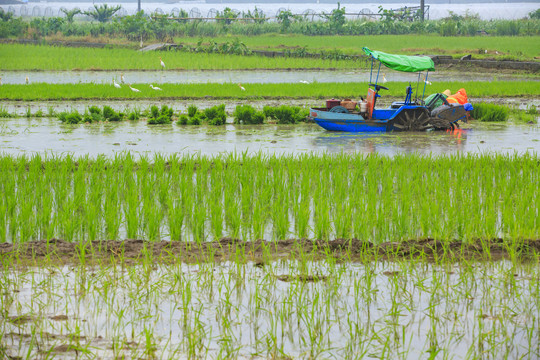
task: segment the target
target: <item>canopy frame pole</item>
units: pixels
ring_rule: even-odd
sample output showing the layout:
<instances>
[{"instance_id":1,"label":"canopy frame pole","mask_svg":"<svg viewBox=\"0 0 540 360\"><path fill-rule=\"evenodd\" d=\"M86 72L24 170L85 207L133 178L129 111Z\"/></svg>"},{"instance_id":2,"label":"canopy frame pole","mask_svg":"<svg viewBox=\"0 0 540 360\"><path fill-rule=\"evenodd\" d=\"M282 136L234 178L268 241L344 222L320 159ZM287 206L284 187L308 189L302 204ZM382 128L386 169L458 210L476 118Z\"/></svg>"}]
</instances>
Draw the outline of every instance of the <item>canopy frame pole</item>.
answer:
<instances>
[{"instance_id":1,"label":"canopy frame pole","mask_svg":"<svg viewBox=\"0 0 540 360\"><path fill-rule=\"evenodd\" d=\"M415 98L415 103L418 99L418 92L419 84L421 73L422 72L418 72L418 78L416 87Z\"/></svg>"},{"instance_id":2,"label":"canopy frame pole","mask_svg":"<svg viewBox=\"0 0 540 360\"><path fill-rule=\"evenodd\" d=\"M378 84L378 80L381 66L382 62L379 62L379 66L377 72L377 76L375 84Z\"/></svg>"},{"instance_id":3,"label":"canopy frame pole","mask_svg":"<svg viewBox=\"0 0 540 360\"><path fill-rule=\"evenodd\" d=\"M373 66L373 62L374 60L372 56L371 55L371 60L370 75L370 79L369 83L372 83L372 76Z\"/></svg>"},{"instance_id":4,"label":"canopy frame pole","mask_svg":"<svg viewBox=\"0 0 540 360\"><path fill-rule=\"evenodd\" d=\"M426 71L425 79L424 83L424 87L422 95L422 101L424 100L425 92L427 84L429 71Z\"/></svg>"}]
</instances>

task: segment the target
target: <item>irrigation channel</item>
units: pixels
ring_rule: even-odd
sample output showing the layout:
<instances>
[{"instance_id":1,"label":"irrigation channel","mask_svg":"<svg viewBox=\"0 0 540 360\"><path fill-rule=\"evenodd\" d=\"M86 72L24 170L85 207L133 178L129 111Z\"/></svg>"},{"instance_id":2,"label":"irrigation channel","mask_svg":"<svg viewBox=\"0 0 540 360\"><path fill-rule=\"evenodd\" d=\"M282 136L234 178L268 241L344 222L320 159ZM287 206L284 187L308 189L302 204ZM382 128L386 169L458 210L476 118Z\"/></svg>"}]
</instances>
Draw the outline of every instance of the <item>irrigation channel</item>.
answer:
<instances>
[{"instance_id":1,"label":"irrigation channel","mask_svg":"<svg viewBox=\"0 0 540 360\"><path fill-rule=\"evenodd\" d=\"M69 84L84 83L111 84L114 77L118 83L122 73L126 83L151 83L155 84L168 83L245 83L297 83L302 81L323 83L332 82L369 82L369 71L311 70L291 70L287 71L267 70L230 70L180 71L168 70L167 72L151 71L6 71L0 72L3 84L24 84L27 76L32 83ZM524 76L494 72L482 72L478 73L472 72L441 71L429 73L429 81L453 81L540 81L540 77ZM388 81L397 81L401 82L414 80L414 75L406 73L385 69L385 74Z\"/></svg>"}]
</instances>

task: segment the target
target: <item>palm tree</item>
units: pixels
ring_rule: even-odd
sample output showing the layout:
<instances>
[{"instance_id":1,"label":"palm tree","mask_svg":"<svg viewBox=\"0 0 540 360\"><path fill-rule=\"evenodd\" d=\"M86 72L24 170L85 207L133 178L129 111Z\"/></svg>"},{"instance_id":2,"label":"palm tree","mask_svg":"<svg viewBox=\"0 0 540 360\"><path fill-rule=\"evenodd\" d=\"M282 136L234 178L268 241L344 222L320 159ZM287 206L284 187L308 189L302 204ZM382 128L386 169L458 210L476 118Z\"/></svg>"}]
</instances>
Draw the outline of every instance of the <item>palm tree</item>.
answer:
<instances>
[{"instance_id":1,"label":"palm tree","mask_svg":"<svg viewBox=\"0 0 540 360\"><path fill-rule=\"evenodd\" d=\"M99 22L104 23L110 21L112 17L115 13L121 9L120 5L112 7L110 7L106 4L105 4L98 6L99 5L94 5L95 10L90 11L86 11L83 13L91 17Z\"/></svg>"}]
</instances>

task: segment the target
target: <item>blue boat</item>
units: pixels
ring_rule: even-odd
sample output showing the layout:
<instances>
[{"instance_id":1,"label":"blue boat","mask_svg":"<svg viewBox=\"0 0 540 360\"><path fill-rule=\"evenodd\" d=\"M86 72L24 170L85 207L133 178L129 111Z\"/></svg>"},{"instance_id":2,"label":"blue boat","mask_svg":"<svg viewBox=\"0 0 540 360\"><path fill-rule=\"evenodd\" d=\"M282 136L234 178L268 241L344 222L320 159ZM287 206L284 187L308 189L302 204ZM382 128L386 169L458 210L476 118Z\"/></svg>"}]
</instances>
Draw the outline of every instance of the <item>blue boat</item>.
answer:
<instances>
[{"instance_id":1,"label":"blue boat","mask_svg":"<svg viewBox=\"0 0 540 360\"><path fill-rule=\"evenodd\" d=\"M390 54L370 50L364 46L363 51L370 56L372 61L369 86L366 100L360 103L360 107L355 107L356 103L347 102L338 105L335 100L328 100L325 108L310 108L310 118L324 129L331 131L360 132L420 131L449 129L458 127L458 121L467 119L472 106L466 106L458 104L448 104L442 94L432 97L428 103L423 100L427 82L428 72L434 70L434 64L431 58L423 56L411 56ZM418 72L418 79L416 89L417 95L421 77L424 81L424 86L421 98L412 99L413 91L411 84L407 87L405 100L401 102L394 102L388 109L375 109L377 99L381 97L379 91L389 89L378 84L381 64L395 70L407 72ZM373 64L375 60L380 61L375 78Z\"/></svg>"}]
</instances>

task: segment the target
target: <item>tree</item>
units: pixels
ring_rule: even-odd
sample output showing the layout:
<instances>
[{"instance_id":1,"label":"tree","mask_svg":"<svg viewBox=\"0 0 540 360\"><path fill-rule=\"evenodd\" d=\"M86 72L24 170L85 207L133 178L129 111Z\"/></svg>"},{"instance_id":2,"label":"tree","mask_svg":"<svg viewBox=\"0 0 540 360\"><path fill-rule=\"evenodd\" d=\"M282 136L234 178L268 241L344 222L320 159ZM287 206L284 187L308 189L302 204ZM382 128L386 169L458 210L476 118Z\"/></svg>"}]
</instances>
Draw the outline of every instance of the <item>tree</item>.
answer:
<instances>
[{"instance_id":1,"label":"tree","mask_svg":"<svg viewBox=\"0 0 540 360\"><path fill-rule=\"evenodd\" d=\"M74 20L74 16L78 14L82 14L82 12L80 9L76 8L75 8L71 10L67 10L66 8L62 8L60 9L66 16L66 21L71 24Z\"/></svg>"},{"instance_id":2,"label":"tree","mask_svg":"<svg viewBox=\"0 0 540 360\"><path fill-rule=\"evenodd\" d=\"M106 4L105 4L98 6L99 5L94 5L95 10L89 11L85 11L84 14L87 15L100 22L103 23L110 21L114 14L121 9L121 5L110 7Z\"/></svg>"}]
</instances>

